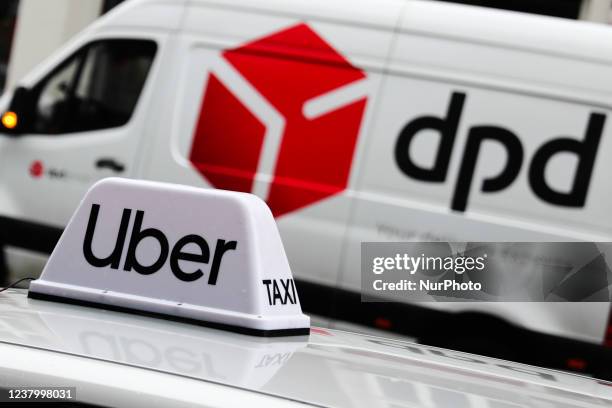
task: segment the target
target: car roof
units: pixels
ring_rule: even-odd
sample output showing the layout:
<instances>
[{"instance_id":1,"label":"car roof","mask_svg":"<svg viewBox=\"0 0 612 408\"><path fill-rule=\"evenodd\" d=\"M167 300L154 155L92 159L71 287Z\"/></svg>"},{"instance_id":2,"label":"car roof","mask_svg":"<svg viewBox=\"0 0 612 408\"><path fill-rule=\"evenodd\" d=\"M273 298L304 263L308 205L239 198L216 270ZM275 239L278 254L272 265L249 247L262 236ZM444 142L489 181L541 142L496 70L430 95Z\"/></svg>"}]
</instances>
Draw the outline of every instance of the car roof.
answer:
<instances>
[{"instance_id":1,"label":"car roof","mask_svg":"<svg viewBox=\"0 0 612 408\"><path fill-rule=\"evenodd\" d=\"M214 383L316 405L333 406L385 406L409 402L413 406L456 406L471 405L478 400L496 401L504 406L531 406L548 400L554 405L564 404L583 407L603 406L612 402L612 388L609 383L566 373L401 341L313 327L310 336L300 336L265 339L157 318L27 298L26 290L8 290L0 295L0 344L26 346L32 349L52 351L128 367L138 367L164 374Z\"/></svg>"}]
</instances>

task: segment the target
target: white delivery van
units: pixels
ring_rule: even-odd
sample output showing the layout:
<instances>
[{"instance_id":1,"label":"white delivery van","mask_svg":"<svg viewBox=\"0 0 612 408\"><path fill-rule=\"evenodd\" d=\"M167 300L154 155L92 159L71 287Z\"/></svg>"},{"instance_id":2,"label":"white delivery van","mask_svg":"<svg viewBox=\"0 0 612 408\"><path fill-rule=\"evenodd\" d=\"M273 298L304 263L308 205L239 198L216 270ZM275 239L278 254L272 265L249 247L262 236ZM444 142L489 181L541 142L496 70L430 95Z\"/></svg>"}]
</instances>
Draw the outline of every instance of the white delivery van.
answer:
<instances>
[{"instance_id":1,"label":"white delivery van","mask_svg":"<svg viewBox=\"0 0 612 408\"><path fill-rule=\"evenodd\" d=\"M573 369L601 363L608 323L609 303L455 303L385 304L374 311L359 302L361 241L612 241L612 185L610 181L612 85L612 30L605 26L429 1L387 0L372 1L186 0L130 0L93 24L30 73L0 101L4 126L0 140L0 239L9 268L23 274L36 255L49 253L85 191L97 180L111 176L147 179L255 193L267 202L276 217L306 311L328 317L340 328L344 320L407 332L423 329L452 330L447 339L458 339L485 332L491 355L508 348L495 342L509 339L532 357L545 358L558 350L578 350L567 342L583 345L581 356L554 353ZM501 321L518 328L493 341L503 331ZM545 342L525 341L537 332Z\"/></svg>"}]
</instances>

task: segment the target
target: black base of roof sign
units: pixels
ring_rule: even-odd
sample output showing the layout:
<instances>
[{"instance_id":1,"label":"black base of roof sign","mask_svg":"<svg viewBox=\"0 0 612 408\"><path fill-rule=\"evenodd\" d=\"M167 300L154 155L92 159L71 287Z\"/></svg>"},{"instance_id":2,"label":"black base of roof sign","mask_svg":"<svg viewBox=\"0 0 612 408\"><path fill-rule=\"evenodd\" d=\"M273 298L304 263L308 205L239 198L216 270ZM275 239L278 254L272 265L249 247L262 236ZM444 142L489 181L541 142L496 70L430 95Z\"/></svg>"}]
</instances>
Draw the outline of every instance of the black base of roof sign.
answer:
<instances>
[{"instance_id":1,"label":"black base of roof sign","mask_svg":"<svg viewBox=\"0 0 612 408\"><path fill-rule=\"evenodd\" d=\"M100 308L106 310L128 313L134 315L144 316L190 324L233 332L241 334L264 337L302 336L310 334L310 328L301 328L285 329L267 330L250 328L215 322L203 321L191 318L176 316L113 305L64 297L60 296L28 291L28 297L32 299L50 301L89 307Z\"/></svg>"}]
</instances>

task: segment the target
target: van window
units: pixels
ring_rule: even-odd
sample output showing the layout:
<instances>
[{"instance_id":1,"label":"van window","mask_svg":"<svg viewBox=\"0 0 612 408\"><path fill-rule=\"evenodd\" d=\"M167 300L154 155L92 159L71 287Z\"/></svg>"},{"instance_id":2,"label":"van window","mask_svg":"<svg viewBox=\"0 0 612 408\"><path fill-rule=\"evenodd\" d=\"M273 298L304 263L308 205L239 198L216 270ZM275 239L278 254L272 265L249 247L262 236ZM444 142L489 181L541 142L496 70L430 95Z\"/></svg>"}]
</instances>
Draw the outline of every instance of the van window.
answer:
<instances>
[{"instance_id":1,"label":"van window","mask_svg":"<svg viewBox=\"0 0 612 408\"><path fill-rule=\"evenodd\" d=\"M32 126L33 133L44 134L57 134L79 132L118 127L128 122L132 114L146 79L156 51L156 46L153 41L139 40L106 40L94 42L85 46L70 57L34 87L35 109Z\"/></svg>"}]
</instances>

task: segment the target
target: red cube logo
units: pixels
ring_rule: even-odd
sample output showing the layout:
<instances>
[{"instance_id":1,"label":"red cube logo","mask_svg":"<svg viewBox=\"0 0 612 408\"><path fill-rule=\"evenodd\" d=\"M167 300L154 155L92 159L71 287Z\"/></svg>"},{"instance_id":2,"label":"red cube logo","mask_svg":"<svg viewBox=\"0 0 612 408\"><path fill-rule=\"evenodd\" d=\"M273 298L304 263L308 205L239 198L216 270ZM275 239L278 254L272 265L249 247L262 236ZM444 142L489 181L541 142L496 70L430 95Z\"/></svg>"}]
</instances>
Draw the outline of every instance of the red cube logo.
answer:
<instances>
[{"instance_id":1,"label":"red cube logo","mask_svg":"<svg viewBox=\"0 0 612 408\"><path fill-rule=\"evenodd\" d=\"M355 67L304 23L289 28L222 53L223 63L231 74L217 75L214 70L209 75L200 110L189 158L197 170L216 188L255 193L263 197L277 217L324 199L346 189L356 144L367 98L362 94L352 98L350 88L363 82L365 75L363 71ZM243 95L239 95L231 89L231 78L242 83Z\"/></svg>"}]
</instances>

